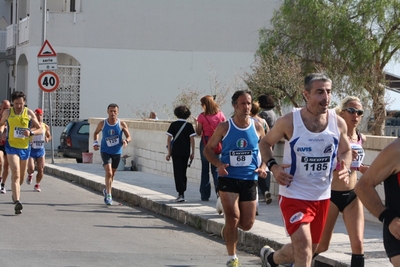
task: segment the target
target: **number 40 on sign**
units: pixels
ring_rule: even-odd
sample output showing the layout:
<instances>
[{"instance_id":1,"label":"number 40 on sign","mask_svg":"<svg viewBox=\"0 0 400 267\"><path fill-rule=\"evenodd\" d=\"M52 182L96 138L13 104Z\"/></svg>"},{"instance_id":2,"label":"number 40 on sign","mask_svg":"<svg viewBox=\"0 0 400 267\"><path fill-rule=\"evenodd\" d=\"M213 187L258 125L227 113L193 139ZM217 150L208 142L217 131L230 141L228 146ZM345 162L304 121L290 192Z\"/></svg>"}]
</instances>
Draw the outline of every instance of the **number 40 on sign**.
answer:
<instances>
[{"instance_id":1,"label":"number 40 on sign","mask_svg":"<svg viewBox=\"0 0 400 267\"><path fill-rule=\"evenodd\" d=\"M50 71L45 71L41 73L38 80L38 84L41 90L45 91L46 92L52 92L56 90L58 88L59 84L59 78L57 74L57 73Z\"/></svg>"}]
</instances>

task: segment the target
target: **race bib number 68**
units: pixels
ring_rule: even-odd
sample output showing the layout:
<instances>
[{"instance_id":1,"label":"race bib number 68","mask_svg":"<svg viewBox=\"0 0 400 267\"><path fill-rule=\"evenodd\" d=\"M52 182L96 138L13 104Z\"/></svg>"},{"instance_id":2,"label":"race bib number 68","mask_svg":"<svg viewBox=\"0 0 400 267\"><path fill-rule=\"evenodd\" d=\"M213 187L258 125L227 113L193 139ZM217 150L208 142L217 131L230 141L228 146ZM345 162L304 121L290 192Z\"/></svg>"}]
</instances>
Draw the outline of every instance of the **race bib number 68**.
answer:
<instances>
[{"instance_id":1,"label":"race bib number 68","mask_svg":"<svg viewBox=\"0 0 400 267\"><path fill-rule=\"evenodd\" d=\"M252 160L252 151L250 150L243 150L238 151L236 150L234 151L230 151L230 166L237 167L248 166L251 164Z\"/></svg>"}]
</instances>

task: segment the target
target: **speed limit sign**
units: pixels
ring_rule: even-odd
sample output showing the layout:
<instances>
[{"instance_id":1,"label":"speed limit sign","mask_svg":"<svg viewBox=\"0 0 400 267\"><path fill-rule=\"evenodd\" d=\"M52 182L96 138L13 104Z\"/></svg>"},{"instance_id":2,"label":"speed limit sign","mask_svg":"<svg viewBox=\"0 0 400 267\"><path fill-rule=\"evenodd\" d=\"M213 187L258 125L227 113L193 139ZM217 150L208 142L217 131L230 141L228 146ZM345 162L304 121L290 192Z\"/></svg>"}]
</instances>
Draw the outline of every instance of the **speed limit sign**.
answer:
<instances>
[{"instance_id":1,"label":"speed limit sign","mask_svg":"<svg viewBox=\"0 0 400 267\"><path fill-rule=\"evenodd\" d=\"M40 88L41 89L46 92L52 92L56 90L58 88L59 84L59 78L57 74L57 73L50 71L45 71L41 73L38 79L38 84Z\"/></svg>"}]
</instances>

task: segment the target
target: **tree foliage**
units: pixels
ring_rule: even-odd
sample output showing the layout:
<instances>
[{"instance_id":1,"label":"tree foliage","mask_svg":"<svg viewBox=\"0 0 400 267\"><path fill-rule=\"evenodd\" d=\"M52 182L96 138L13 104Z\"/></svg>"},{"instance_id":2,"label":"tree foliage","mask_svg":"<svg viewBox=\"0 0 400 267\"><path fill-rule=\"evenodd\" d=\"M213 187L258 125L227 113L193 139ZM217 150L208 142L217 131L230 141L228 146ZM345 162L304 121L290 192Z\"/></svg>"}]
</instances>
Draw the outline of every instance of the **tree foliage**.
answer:
<instances>
[{"instance_id":1,"label":"tree foliage","mask_svg":"<svg viewBox=\"0 0 400 267\"><path fill-rule=\"evenodd\" d=\"M265 69L264 63L267 62L272 68L273 64L270 59L275 58L284 62L297 62L296 70L298 75L303 77L308 73L322 70L328 73L333 79L334 92L339 96L351 94L362 96L367 93L372 105L374 121L371 131L376 135L382 135L384 131L384 124L386 116L385 90L386 84L384 70L389 61L399 56L400 42L400 0L284 0L283 5L273 16L271 29L264 29L260 31L260 45L257 54L258 59L253 71ZM285 95L284 90L274 91L277 97L295 95L290 91ZM286 79L291 77L282 75L281 79L282 89L287 83Z\"/></svg>"}]
</instances>

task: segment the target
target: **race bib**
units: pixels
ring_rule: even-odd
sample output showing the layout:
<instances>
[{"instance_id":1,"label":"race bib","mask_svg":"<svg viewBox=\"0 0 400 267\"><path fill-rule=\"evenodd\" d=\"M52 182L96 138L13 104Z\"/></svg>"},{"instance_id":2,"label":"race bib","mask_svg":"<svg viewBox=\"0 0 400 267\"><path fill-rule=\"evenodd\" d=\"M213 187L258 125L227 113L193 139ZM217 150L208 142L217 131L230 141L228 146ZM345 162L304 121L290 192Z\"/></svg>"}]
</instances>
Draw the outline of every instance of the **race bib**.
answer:
<instances>
[{"instance_id":1,"label":"race bib","mask_svg":"<svg viewBox=\"0 0 400 267\"><path fill-rule=\"evenodd\" d=\"M105 140L108 147L112 147L119 144L120 143L118 134L117 136L107 137Z\"/></svg>"},{"instance_id":2,"label":"race bib","mask_svg":"<svg viewBox=\"0 0 400 267\"><path fill-rule=\"evenodd\" d=\"M252 160L252 151L250 150L232 150L234 151L230 151L230 166L235 167L249 166L251 164Z\"/></svg>"},{"instance_id":3,"label":"race bib","mask_svg":"<svg viewBox=\"0 0 400 267\"><path fill-rule=\"evenodd\" d=\"M34 140L32 143L32 148L37 149L43 148L44 147L44 143L46 143L42 140Z\"/></svg>"},{"instance_id":4,"label":"race bib","mask_svg":"<svg viewBox=\"0 0 400 267\"><path fill-rule=\"evenodd\" d=\"M309 176L313 176L320 177L324 176L327 172L331 164L330 163L330 156L314 157L310 157L302 156L301 159L301 164L303 168L303 172L305 173Z\"/></svg>"},{"instance_id":5,"label":"race bib","mask_svg":"<svg viewBox=\"0 0 400 267\"><path fill-rule=\"evenodd\" d=\"M352 144L351 149L357 151L357 158L351 162L351 167L353 168L357 168L361 166L361 162L362 163L365 156L365 154L364 150L360 145L354 146Z\"/></svg>"},{"instance_id":6,"label":"race bib","mask_svg":"<svg viewBox=\"0 0 400 267\"><path fill-rule=\"evenodd\" d=\"M15 127L14 130L14 138L25 138L27 137L23 135L25 134L23 134L25 130L29 130L26 128Z\"/></svg>"}]
</instances>

